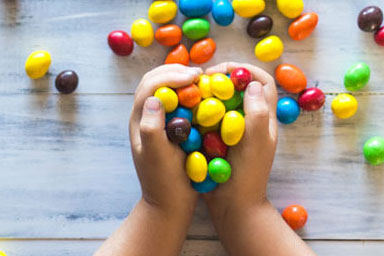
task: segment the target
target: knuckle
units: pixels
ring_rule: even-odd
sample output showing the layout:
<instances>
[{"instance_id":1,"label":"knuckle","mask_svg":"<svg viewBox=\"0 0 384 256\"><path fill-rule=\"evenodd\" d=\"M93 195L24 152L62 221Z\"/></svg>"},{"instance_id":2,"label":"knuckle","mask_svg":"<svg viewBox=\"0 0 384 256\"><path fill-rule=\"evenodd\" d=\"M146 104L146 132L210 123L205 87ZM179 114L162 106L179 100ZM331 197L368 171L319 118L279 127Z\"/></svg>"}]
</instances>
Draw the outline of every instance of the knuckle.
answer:
<instances>
[{"instance_id":1,"label":"knuckle","mask_svg":"<svg viewBox=\"0 0 384 256\"><path fill-rule=\"evenodd\" d=\"M139 127L140 131L141 134L146 136L150 136L154 134L158 131L158 129L157 125L147 122L141 122Z\"/></svg>"},{"instance_id":2,"label":"knuckle","mask_svg":"<svg viewBox=\"0 0 384 256\"><path fill-rule=\"evenodd\" d=\"M254 109L250 111L251 112L246 114L250 116L250 118L255 119L265 119L269 118L269 110L267 106L265 105L263 106L259 106L259 107Z\"/></svg>"}]
</instances>

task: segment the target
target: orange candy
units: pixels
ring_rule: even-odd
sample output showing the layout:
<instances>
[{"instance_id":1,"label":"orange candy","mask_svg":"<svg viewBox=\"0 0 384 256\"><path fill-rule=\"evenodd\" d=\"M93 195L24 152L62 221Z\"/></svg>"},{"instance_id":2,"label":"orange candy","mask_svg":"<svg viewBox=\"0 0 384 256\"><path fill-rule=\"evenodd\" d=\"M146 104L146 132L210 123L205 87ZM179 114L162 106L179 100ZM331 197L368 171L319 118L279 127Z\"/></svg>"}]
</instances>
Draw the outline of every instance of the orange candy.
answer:
<instances>
[{"instance_id":1,"label":"orange candy","mask_svg":"<svg viewBox=\"0 0 384 256\"><path fill-rule=\"evenodd\" d=\"M161 45L168 46L172 46L176 45L181 42L182 36L182 31L180 27L172 24L173 25L168 25L162 26L157 29L155 34L155 38Z\"/></svg>"},{"instance_id":2,"label":"orange candy","mask_svg":"<svg viewBox=\"0 0 384 256\"><path fill-rule=\"evenodd\" d=\"M297 67L297 66L290 64L281 64L276 68L275 72L275 76L277 81L280 85L282 88L291 93L298 93L302 91L306 88L307 84L307 80L305 75L302 70Z\"/></svg>"},{"instance_id":3,"label":"orange candy","mask_svg":"<svg viewBox=\"0 0 384 256\"><path fill-rule=\"evenodd\" d=\"M318 16L317 14L313 12L308 12L310 13L305 13L303 14L294 21L293 21L289 27L288 32L290 36L293 40L302 40L308 37L313 32L317 25L318 21Z\"/></svg>"},{"instance_id":4,"label":"orange candy","mask_svg":"<svg viewBox=\"0 0 384 256\"><path fill-rule=\"evenodd\" d=\"M299 205L291 205L284 209L282 216L289 226L294 230L300 229L301 228L306 224L308 216L308 214L306 210L303 206Z\"/></svg>"},{"instance_id":5,"label":"orange candy","mask_svg":"<svg viewBox=\"0 0 384 256\"><path fill-rule=\"evenodd\" d=\"M189 54L187 48L182 44L177 45L172 51L170 51L166 58L165 63L166 64L176 64L174 63L182 64L188 66L189 64Z\"/></svg>"},{"instance_id":6,"label":"orange candy","mask_svg":"<svg viewBox=\"0 0 384 256\"><path fill-rule=\"evenodd\" d=\"M201 94L200 90L197 85L193 84L190 85L185 87L184 87L176 89L176 93L177 93L179 101L179 104L183 106L188 108L192 108L201 102Z\"/></svg>"},{"instance_id":7,"label":"orange candy","mask_svg":"<svg viewBox=\"0 0 384 256\"><path fill-rule=\"evenodd\" d=\"M194 43L190 51L190 55L191 61L197 64L201 64L206 62L210 60L213 56L216 50L216 44L214 40L210 38L207 38Z\"/></svg>"}]
</instances>

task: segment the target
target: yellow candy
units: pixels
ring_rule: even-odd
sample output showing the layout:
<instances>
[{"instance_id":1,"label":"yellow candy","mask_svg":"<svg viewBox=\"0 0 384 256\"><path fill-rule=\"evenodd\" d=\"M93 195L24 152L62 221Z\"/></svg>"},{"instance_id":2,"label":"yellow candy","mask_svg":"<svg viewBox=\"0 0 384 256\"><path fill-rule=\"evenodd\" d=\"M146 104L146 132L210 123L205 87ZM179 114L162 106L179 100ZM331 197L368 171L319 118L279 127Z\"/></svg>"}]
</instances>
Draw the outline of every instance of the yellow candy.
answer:
<instances>
[{"instance_id":1,"label":"yellow candy","mask_svg":"<svg viewBox=\"0 0 384 256\"><path fill-rule=\"evenodd\" d=\"M266 62L272 61L278 59L282 54L284 50L284 46L282 41L281 41L279 37L273 35L268 37L267 37L259 42L256 46L255 49L255 54L257 58L261 61Z\"/></svg>"},{"instance_id":2,"label":"yellow candy","mask_svg":"<svg viewBox=\"0 0 384 256\"><path fill-rule=\"evenodd\" d=\"M171 89L167 87L161 87L155 91L154 96L158 98L162 103L166 112L168 113L172 112L177 108L178 104L178 99L177 95L174 90Z\"/></svg>"},{"instance_id":3,"label":"yellow candy","mask_svg":"<svg viewBox=\"0 0 384 256\"><path fill-rule=\"evenodd\" d=\"M198 105L194 106L191 110L193 115L192 119L192 123L193 125L197 125L198 124L197 119L197 113L200 103Z\"/></svg>"},{"instance_id":4,"label":"yellow candy","mask_svg":"<svg viewBox=\"0 0 384 256\"><path fill-rule=\"evenodd\" d=\"M245 129L245 122L244 118L239 112L235 111L230 111L225 114L221 126L221 136L224 143L229 146L233 146L237 144L241 139L244 133Z\"/></svg>"},{"instance_id":5,"label":"yellow candy","mask_svg":"<svg viewBox=\"0 0 384 256\"><path fill-rule=\"evenodd\" d=\"M215 98L207 98L201 102L197 111L196 117L197 121L198 124L205 127L209 127L214 125L218 123L222 119L225 114L225 105L219 100Z\"/></svg>"},{"instance_id":6,"label":"yellow candy","mask_svg":"<svg viewBox=\"0 0 384 256\"><path fill-rule=\"evenodd\" d=\"M331 107L333 112L335 116L342 119L346 119L353 116L357 111L358 107L358 103L354 96L353 96L349 94L343 93L338 95L332 100Z\"/></svg>"},{"instance_id":7,"label":"yellow candy","mask_svg":"<svg viewBox=\"0 0 384 256\"><path fill-rule=\"evenodd\" d=\"M220 122L218 122L218 123L212 126L208 127L198 126L197 128L201 135L203 135L209 132L216 131L218 131L220 128Z\"/></svg>"},{"instance_id":8,"label":"yellow candy","mask_svg":"<svg viewBox=\"0 0 384 256\"><path fill-rule=\"evenodd\" d=\"M240 16L244 18L249 18L254 16L262 12L265 8L265 4L264 0L233 0L232 2L232 6L235 12Z\"/></svg>"},{"instance_id":9,"label":"yellow candy","mask_svg":"<svg viewBox=\"0 0 384 256\"><path fill-rule=\"evenodd\" d=\"M8 256L2 251L0 251L0 256Z\"/></svg>"},{"instance_id":10,"label":"yellow candy","mask_svg":"<svg viewBox=\"0 0 384 256\"><path fill-rule=\"evenodd\" d=\"M285 16L292 19L297 17L302 13L304 9L304 5L303 0L277 0L277 6L280 12Z\"/></svg>"},{"instance_id":11,"label":"yellow candy","mask_svg":"<svg viewBox=\"0 0 384 256\"><path fill-rule=\"evenodd\" d=\"M208 75L201 75L200 78L198 85L199 88L203 99L208 98L213 96L211 89L211 77Z\"/></svg>"},{"instance_id":12,"label":"yellow candy","mask_svg":"<svg viewBox=\"0 0 384 256\"><path fill-rule=\"evenodd\" d=\"M151 21L155 23L165 23L169 22L175 18L177 11L177 6L175 2L171 1L154 1L151 5L148 11L148 16Z\"/></svg>"},{"instance_id":13,"label":"yellow candy","mask_svg":"<svg viewBox=\"0 0 384 256\"><path fill-rule=\"evenodd\" d=\"M133 39L138 45L143 47L147 47L151 45L154 39L154 34L152 26L148 20L144 19L141 18L134 21L131 27L131 35Z\"/></svg>"},{"instance_id":14,"label":"yellow candy","mask_svg":"<svg viewBox=\"0 0 384 256\"><path fill-rule=\"evenodd\" d=\"M207 161L204 155L197 151L193 152L187 156L186 163L186 169L187 175L192 181L197 182L202 182L206 179L207 175L208 166L207 165Z\"/></svg>"},{"instance_id":15,"label":"yellow candy","mask_svg":"<svg viewBox=\"0 0 384 256\"><path fill-rule=\"evenodd\" d=\"M234 93L234 87L233 83L230 78L229 78L225 75L221 73L216 73L211 76L211 90L214 95L218 98L222 100L226 100L231 99Z\"/></svg>"},{"instance_id":16,"label":"yellow candy","mask_svg":"<svg viewBox=\"0 0 384 256\"><path fill-rule=\"evenodd\" d=\"M51 62L51 58L50 54L46 51L35 51L30 54L26 61L25 65L25 69L28 76L33 79L37 79L43 77L47 72L50 66Z\"/></svg>"}]
</instances>

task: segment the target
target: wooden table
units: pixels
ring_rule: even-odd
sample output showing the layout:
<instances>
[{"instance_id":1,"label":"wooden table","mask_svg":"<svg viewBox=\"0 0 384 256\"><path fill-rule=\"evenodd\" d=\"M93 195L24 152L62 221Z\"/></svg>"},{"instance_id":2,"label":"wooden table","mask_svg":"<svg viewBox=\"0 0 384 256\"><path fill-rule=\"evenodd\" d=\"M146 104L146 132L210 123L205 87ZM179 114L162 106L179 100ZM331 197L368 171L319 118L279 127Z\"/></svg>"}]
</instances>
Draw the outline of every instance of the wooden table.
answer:
<instances>
[{"instance_id":1,"label":"wooden table","mask_svg":"<svg viewBox=\"0 0 384 256\"><path fill-rule=\"evenodd\" d=\"M140 189L131 158L128 134L128 120L135 88L144 73L162 63L168 50L156 43L148 48L135 47L133 55L124 58L115 56L107 46L106 38L109 32L116 29L129 30L134 19L147 16L146 12L151 1L101 0L19 0L1 0L0 5L0 235L0 250L6 251L9 256L90 255L127 215L140 196ZM285 44L285 53L279 60L268 64L258 62L252 53L257 40L249 38L245 30L247 20L237 17L231 27L219 27L212 23L211 36L216 40L218 48L215 57L202 67L229 60L252 63L272 72L278 63L287 62L298 65L306 73L310 86L317 86L327 93L326 105L319 112L302 114L296 123L286 126L280 124L278 151L270 180L269 197L279 210L292 203L303 204L309 211L309 223L298 233L321 255L382 255L384 250L384 166L372 167L366 164L361 152L364 141L374 135L384 135L384 83L383 64L384 48L376 45L371 34L361 32L356 26L358 11L370 3L384 6L383 0L364 1L360 0L305 0L305 10L318 12L320 17L319 26L311 37L301 42L293 42L287 35L288 20L277 12L274 1L267 1L266 13L272 15L275 23L272 33L281 36ZM359 102L359 111L353 118L346 120L335 120L330 108L331 101L337 93L344 92L343 76L348 66L359 61L365 61L371 66L372 76L368 88L354 94ZM211 224L204 204L199 204L182 255L225 255ZM24 71L24 62L30 52L41 49L47 50L52 54L53 62L48 75L36 81L29 80ZM72 69L79 73L80 85L75 94L66 96L58 94L53 85L55 76L64 69ZM177 23L182 23L183 16L178 14Z\"/></svg>"}]
</instances>

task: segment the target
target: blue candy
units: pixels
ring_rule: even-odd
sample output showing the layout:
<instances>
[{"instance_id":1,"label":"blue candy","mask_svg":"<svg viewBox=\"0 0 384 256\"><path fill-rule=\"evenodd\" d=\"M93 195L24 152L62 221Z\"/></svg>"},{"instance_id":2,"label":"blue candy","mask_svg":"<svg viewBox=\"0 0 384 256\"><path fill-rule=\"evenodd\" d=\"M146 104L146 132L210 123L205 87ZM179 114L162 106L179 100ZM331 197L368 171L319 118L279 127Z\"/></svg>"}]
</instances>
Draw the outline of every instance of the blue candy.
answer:
<instances>
[{"instance_id":1,"label":"blue candy","mask_svg":"<svg viewBox=\"0 0 384 256\"><path fill-rule=\"evenodd\" d=\"M193 152L194 151L198 151L201 147L202 143L202 139L201 135L197 129L193 127L192 127L189 135L187 140L184 142L180 144L180 145L185 152L188 153L188 154Z\"/></svg>"},{"instance_id":2,"label":"blue candy","mask_svg":"<svg viewBox=\"0 0 384 256\"><path fill-rule=\"evenodd\" d=\"M232 7L232 4L227 0L218 0L213 3L212 10L212 15L214 19L217 24L223 26L227 26L231 24L234 18L234 11Z\"/></svg>"},{"instance_id":3,"label":"blue candy","mask_svg":"<svg viewBox=\"0 0 384 256\"><path fill-rule=\"evenodd\" d=\"M180 10L185 16L190 17L197 17L202 16L207 14L211 11L212 5L212 0L179 0L179 8Z\"/></svg>"},{"instance_id":4,"label":"blue candy","mask_svg":"<svg viewBox=\"0 0 384 256\"><path fill-rule=\"evenodd\" d=\"M298 117L300 114L300 108L296 100L290 97L283 97L278 101L277 106L277 118L281 123L286 124L290 124L296 121Z\"/></svg>"},{"instance_id":5,"label":"blue candy","mask_svg":"<svg viewBox=\"0 0 384 256\"><path fill-rule=\"evenodd\" d=\"M192 111L186 108L182 107L178 107L177 109L172 112L167 114L166 117L166 123L168 123L172 118L177 117L184 118L188 120L190 121L188 122L192 122L193 115Z\"/></svg>"},{"instance_id":6,"label":"blue candy","mask_svg":"<svg viewBox=\"0 0 384 256\"><path fill-rule=\"evenodd\" d=\"M203 182L198 183L191 181L192 186L197 192L202 193L206 193L214 190L218 185L217 183L212 180L208 174L206 178Z\"/></svg>"}]
</instances>

